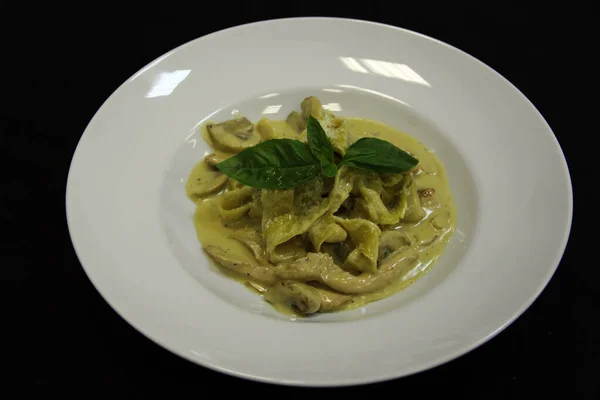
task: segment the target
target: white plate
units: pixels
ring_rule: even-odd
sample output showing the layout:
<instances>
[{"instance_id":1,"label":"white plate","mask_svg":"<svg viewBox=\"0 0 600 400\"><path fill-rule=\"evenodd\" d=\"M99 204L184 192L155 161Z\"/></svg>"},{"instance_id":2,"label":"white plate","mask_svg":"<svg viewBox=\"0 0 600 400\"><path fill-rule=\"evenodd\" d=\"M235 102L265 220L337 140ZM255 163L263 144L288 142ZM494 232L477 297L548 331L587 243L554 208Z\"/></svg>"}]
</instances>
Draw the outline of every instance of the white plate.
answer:
<instances>
[{"instance_id":1,"label":"white plate","mask_svg":"<svg viewBox=\"0 0 600 400\"><path fill-rule=\"evenodd\" d=\"M552 131L531 103L513 86L489 67L455 48L419 34L380 24L343 19L304 18L263 22L232 28L194 40L160 57L131 77L109 97L90 122L74 154L68 180L66 206L71 237L84 269L102 296L126 321L155 342L190 361L230 374L260 381L312 386L357 384L385 380L421 371L451 360L490 339L520 315L542 291L558 265L568 237L572 214L572 194L568 168ZM436 151L446 167L458 210L457 231L434 271L397 295L358 310L301 321L290 321L274 312L261 298L210 269L196 238L192 222L193 204L185 198L184 183L191 167L208 149L198 133L198 125L207 118L226 119L236 110L255 121L263 114L280 119L312 93L338 114L378 119L408 132Z\"/></svg>"}]
</instances>

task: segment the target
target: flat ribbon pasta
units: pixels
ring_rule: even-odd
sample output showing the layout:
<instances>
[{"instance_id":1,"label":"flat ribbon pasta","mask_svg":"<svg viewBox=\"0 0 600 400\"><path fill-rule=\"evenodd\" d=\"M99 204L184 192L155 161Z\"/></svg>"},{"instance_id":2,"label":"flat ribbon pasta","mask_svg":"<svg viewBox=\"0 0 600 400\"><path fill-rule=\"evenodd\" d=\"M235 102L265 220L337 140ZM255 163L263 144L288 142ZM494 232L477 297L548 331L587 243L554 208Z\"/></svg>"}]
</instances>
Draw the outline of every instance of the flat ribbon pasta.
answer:
<instances>
[{"instance_id":1,"label":"flat ribbon pasta","mask_svg":"<svg viewBox=\"0 0 600 400\"><path fill-rule=\"evenodd\" d=\"M265 228L263 232L263 236L265 240L266 249L269 259L273 262L278 262L291 257L296 258L302 254L293 254L288 257L283 255L290 253L285 250L294 249L298 252L302 249L297 244L293 243L286 245L284 244L294 238L307 232L309 228L315 224L327 210L327 203L323 202L320 206L315 207L309 212L303 215L298 215L292 212L280 215L272 219L265 223Z\"/></svg>"},{"instance_id":2,"label":"flat ribbon pasta","mask_svg":"<svg viewBox=\"0 0 600 400\"><path fill-rule=\"evenodd\" d=\"M261 192L261 203L264 211L262 215L262 223L261 223L263 232L265 232L266 228L270 221L281 215L289 213L293 211L294 195L294 189L270 190L263 189Z\"/></svg>"},{"instance_id":3,"label":"flat ribbon pasta","mask_svg":"<svg viewBox=\"0 0 600 400\"><path fill-rule=\"evenodd\" d=\"M341 167L336 175L333 188L328 198L329 202L328 211L332 214L338 211L341 206L348 198L354 187L354 183L358 175L355 171L347 167Z\"/></svg>"},{"instance_id":4,"label":"flat ribbon pasta","mask_svg":"<svg viewBox=\"0 0 600 400\"><path fill-rule=\"evenodd\" d=\"M273 191L274 190L263 190L261 197L263 212L262 222L263 238L266 248L266 252L269 260L274 263L278 263L292 260L306 254L306 251L302 245L303 236L327 211L328 202L321 199L320 194L322 183L316 180L299 188ZM306 197L319 198L319 202L308 203L302 199Z\"/></svg>"},{"instance_id":5,"label":"flat ribbon pasta","mask_svg":"<svg viewBox=\"0 0 600 400\"><path fill-rule=\"evenodd\" d=\"M387 176L383 180L375 173L354 170L343 166L337 175L331 195L330 212L335 213L348 199L350 195L359 196L354 202L354 206L351 214L355 217L367 219L376 224L387 225L397 224L403 218L407 208L407 198L408 194L405 187L409 180L399 174Z\"/></svg>"},{"instance_id":6,"label":"flat ribbon pasta","mask_svg":"<svg viewBox=\"0 0 600 400\"><path fill-rule=\"evenodd\" d=\"M323 243L338 243L347 239L347 232L339 225L335 221L331 216L323 218L316 224L309 229L308 233L308 237L312 244L315 251L320 253Z\"/></svg>"},{"instance_id":7,"label":"flat ribbon pasta","mask_svg":"<svg viewBox=\"0 0 600 400\"><path fill-rule=\"evenodd\" d=\"M382 234L380 228L372 222L364 219L345 219L335 217L335 221L347 231L355 247L346 258L344 265L346 268L355 269L362 272L368 272L372 273L377 271L377 266L379 246L379 236Z\"/></svg>"},{"instance_id":8,"label":"flat ribbon pasta","mask_svg":"<svg viewBox=\"0 0 600 400\"><path fill-rule=\"evenodd\" d=\"M225 224L230 224L239 220L247 215L255 217L261 214L259 200L257 195L258 191L250 186L245 186L226 191L220 199L219 206L219 211L222 219Z\"/></svg>"},{"instance_id":9,"label":"flat ribbon pasta","mask_svg":"<svg viewBox=\"0 0 600 400\"><path fill-rule=\"evenodd\" d=\"M392 225L396 224L403 218L407 208L407 196L406 191L402 189L391 195L390 196L389 207L384 204L381 195L374 190L364 186L359 188L364 202L358 204L363 204L364 210L367 215L368 219L376 224L385 225Z\"/></svg>"}]
</instances>

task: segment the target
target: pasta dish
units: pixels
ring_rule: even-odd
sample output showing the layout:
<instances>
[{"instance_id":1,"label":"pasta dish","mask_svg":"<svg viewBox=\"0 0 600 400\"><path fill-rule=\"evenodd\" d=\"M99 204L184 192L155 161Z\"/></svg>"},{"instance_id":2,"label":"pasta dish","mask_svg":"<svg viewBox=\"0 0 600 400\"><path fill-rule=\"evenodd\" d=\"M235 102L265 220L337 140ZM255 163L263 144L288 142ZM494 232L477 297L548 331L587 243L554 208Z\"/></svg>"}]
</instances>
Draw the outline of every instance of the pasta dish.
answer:
<instances>
[{"instance_id":1,"label":"pasta dish","mask_svg":"<svg viewBox=\"0 0 600 400\"><path fill-rule=\"evenodd\" d=\"M203 136L213 151L197 163L190 173L185 187L187 196L196 204L194 223L199 242L219 270L250 288L281 312L301 316L352 309L389 296L410 285L434 266L455 230L456 212L444 169L437 156L415 138L377 121L361 118L340 117L324 109L316 96L302 100L299 110L290 113L286 120L261 119L255 123L242 116L223 122L208 122L202 128Z\"/></svg>"}]
</instances>

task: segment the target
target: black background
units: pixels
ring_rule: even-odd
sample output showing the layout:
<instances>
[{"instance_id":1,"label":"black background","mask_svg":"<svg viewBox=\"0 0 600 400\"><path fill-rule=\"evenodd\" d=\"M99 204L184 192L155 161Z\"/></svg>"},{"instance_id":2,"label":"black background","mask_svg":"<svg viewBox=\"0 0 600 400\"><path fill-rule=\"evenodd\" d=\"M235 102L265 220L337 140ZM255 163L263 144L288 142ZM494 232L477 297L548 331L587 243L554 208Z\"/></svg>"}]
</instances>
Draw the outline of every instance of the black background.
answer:
<instances>
[{"instance_id":1,"label":"black background","mask_svg":"<svg viewBox=\"0 0 600 400\"><path fill-rule=\"evenodd\" d=\"M89 387L108 385L129 386L139 395L160 385L176 388L187 385L206 394L210 389L242 389L245 394L315 394L321 390L279 387L237 379L196 366L155 345L122 320L102 299L85 275L73 251L65 220L64 197L68 168L75 147L89 120L110 94L125 80L152 60L175 47L213 31L248 22L290 16L341 16L381 22L406 28L440 39L477 57L506 77L534 103L553 129L567 157L573 177L581 166L572 161L576 146L568 129L571 116L563 104L571 94L569 38L557 25L571 22L564 9L490 2L479 6L454 4L436 5L396 2L390 5L369 1L352 6L348 3L211 3L218 8L209 12L199 3L144 3L113 6L106 3L46 4L0 2L0 78L1 82L0 139L2 152L1 223L9 238L2 241L2 294L6 299L4 364L11 367L5 383L69 386L82 383ZM593 362L598 353L598 338L578 322L598 308L597 291L589 279L575 278L574 230L564 258L554 277L537 301L515 322L493 340L454 361L416 375L380 384L329 390L328 395L377 394L383 389L393 390L399 398L414 391L427 395L467 394L482 396L569 391L569 398L593 398L598 388L593 380L600 370Z\"/></svg>"}]
</instances>

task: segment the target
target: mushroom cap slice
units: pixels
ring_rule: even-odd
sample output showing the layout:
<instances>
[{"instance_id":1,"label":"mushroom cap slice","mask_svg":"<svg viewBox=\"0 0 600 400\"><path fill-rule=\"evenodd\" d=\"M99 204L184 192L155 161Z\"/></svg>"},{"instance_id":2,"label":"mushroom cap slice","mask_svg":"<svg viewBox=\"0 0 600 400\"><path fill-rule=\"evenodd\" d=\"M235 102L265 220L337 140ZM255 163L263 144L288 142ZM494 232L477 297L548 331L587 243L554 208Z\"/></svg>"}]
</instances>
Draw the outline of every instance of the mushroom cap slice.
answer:
<instances>
[{"instance_id":1,"label":"mushroom cap slice","mask_svg":"<svg viewBox=\"0 0 600 400\"><path fill-rule=\"evenodd\" d=\"M312 314L318 312L321 306L321 296L318 290L306 284L287 280L278 282L268 287L264 295L265 300L275 305L282 305L304 315Z\"/></svg>"},{"instance_id":2,"label":"mushroom cap slice","mask_svg":"<svg viewBox=\"0 0 600 400\"><path fill-rule=\"evenodd\" d=\"M191 182L188 187L188 193L193 196L200 198L216 192L220 190L224 186L228 179L226 175L222 173L214 171L215 172L211 172L198 179L194 182Z\"/></svg>"},{"instance_id":3,"label":"mushroom cap slice","mask_svg":"<svg viewBox=\"0 0 600 400\"><path fill-rule=\"evenodd\" d=\"M260 143L261 139L261 135L254 130L254 125L246 117L242 117L215 124L210 124L206 125L207 130L213 143L214 147L222 151L236 153Z\"/></svg>"},{"instance_id":4,"label":"mushroom cap slice","mask_svg":"<svg viewBox=\"0 0 600 400\"><path fill-rule=\"evenodd\" d=\"M225 185L228 180L228 176L210 167L205 163L203 162L196 166L190 175L186 184L186 192L189 197L195 200L217 192Z\"/></svg>"},{"instance_id":5,"label":"mushroom cap slice","mask_svg":"<svg viewBox=\"0 0 600 400\"><path fill-rule=\"evenodd\" d=\"M225 160L226 158L213 153L206 156L205 155L204 161L208 166L212 168L216 168L216 165Z\"/></svg>"}]
</instances>

